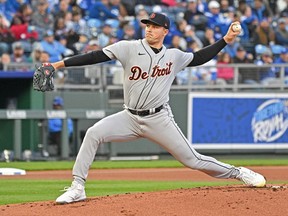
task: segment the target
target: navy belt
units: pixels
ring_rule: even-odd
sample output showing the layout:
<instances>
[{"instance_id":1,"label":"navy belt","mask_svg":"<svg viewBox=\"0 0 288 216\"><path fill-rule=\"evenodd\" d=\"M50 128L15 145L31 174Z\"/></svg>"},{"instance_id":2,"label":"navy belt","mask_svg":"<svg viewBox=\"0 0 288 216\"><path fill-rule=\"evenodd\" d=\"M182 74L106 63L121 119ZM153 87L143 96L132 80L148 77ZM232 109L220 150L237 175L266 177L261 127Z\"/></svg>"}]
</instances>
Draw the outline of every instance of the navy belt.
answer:
<instances>
[{"instance_id":1,"label":"navy belt","mask_svg":"<svg viewBox=\"0 0 288 216\"><path fill-rule=\"evenodd\" d=\"M162 110L163 106L162 104L160 107L159 105L159 107L147 110L135 110L128 108L128 109L133 115L144 116L150 115L156 113L160 112Z\"/></svg>"}]
</instances>

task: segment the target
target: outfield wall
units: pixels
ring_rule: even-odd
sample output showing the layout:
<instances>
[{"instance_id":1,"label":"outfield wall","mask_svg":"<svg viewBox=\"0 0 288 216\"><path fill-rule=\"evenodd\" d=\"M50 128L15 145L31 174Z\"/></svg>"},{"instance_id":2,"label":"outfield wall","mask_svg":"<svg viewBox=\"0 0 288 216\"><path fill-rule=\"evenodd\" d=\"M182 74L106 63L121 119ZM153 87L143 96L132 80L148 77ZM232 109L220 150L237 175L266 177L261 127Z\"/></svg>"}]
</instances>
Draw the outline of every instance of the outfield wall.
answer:
<instances>
[{"instance_id":1,"label":"outfield wall","mask_svg":"<svg viewBox=\"0 0 288 216\"><path fill-rule=\"evenodd\" d=\"M237 153L241 152L246 153L287 153L288 133L287 134L288 120L288 99L286 94L280 93L271 94L263 93L210 93L192 92L190 93L177 91L170 94L170 104L174 112L175 119L182 131L200 152L207 153ZM74 154L76 154L80 146L83 135L88 128L101 118L88 118L84 115L77 114L77 110L84 112L88 110L107 110L112 113L122 109L120 104L118 108L110 109L107 94L96 92L62 92L51 92L45 93L43 107L43 109L36 109L39 111L51 110L51 106L54 96L58 95L63 97L65 102L65 109L68 113L64 118L68 117L72 113L73 119L77 124L74 138L75 150ZM39 114L36 119L25 115L19 114L13 117L13 112L6 112L5 110L1 110L2 116L0 121L0 125L3 129L0 136L0 152L4 149L9 149L13 150L18 145L22 145L18 150L18 156L25 148L36 152L39 145L45 137L39 135L43 129L39 127L39 119L47 119L47 114ZM111 143L99 147L98 155L108 156L141 155L162 155L168 153L157 145L146 140L141 139L136 141L124 143ZM17 127L21 134L17 135L14 128ZM19 129L19 121L23 121L22 128ZM8 113L5 120L5 112ZM25 127L28 123L29 127Z\"/></svg>"}]
</instances>

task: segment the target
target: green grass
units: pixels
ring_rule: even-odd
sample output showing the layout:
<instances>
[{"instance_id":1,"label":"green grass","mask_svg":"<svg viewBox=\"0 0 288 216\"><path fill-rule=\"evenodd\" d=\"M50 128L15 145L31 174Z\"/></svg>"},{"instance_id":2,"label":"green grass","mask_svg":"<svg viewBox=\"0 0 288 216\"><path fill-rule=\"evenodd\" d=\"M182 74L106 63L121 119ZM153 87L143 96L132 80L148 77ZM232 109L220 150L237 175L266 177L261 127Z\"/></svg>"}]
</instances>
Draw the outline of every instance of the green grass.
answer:
<instances>
[{"instance_id":1,"label":"green grass","mask_svg":"<svg viewBox=\"0 0 288 216\"><path fill-rule=\"evenodd\" d=\"M176 160L156 160L154 161L97 161L92 164L91 169L98 169L135 168L178 168L184 166ZM73 168L74 161L48 161L46 162L9 162L11 163L0 162L0 167L11 167L15 168L24 169L28 171L37 170L69 170ZM249 158L239 159L223 159L219 158L220 161L238 166L271 166L288 165L288 159L284 158L279 158L257 158L253 159Z\"/></svg>"},{"instance_id":2,"label":"green grass","mask_svg":"<svg viewBox=\"0 0 288 216\"><path fill-rule=\"evenodd\" d=\"M58 191L65 187L70 185L72 181L56 180L27 180L19 178L15 179L8 179L0 177L0 205L18 203L47 200L55 200L62 192ZM86 185L87 196L89 197L138 192L151 191L168 190L180 188L190 188L204 186L209 186L233 184L234 182L230 182L228 183L224 181L218 182L203 182L181 181L123 181L115 180L103 181L89 180ZM184 166L175 160L160 160L158 161L100 161L94 162L91 168L94 169L137 168L179 168ZM75 161L53 161L51 162L13 162L7 163L1 162L0 167L7 167L24 169L28 171L45 170L71 170ZM288 165L288 159L282 158L276 158L238 159L217 158L222 161L237 166L269 166ZM236 180L235 184L240 184Z\"/></svg>"},{"instance_id":3,"label":"green grass","mask_svg":"<svg viewBox=\"0 0 288 216\"><path fill-rule=\"evenodd\" d=\"M66 186L70 185L72 183L70 181L48 180L32 180L0 179L0 185L1 183L0 192L0 205L37 201L54 200L64 192L59 191ZM185 188L190 188L204 186L209 186L222 185L233 184L230 182L228 183L224 181L215 183L211 182L201 182L179 181L125 181L113 180L106 181L92 180L86 183L86 192L88 197L102 196L118 194L141 192L156 191L176 189Z\"/></svg>"}]
</instances>

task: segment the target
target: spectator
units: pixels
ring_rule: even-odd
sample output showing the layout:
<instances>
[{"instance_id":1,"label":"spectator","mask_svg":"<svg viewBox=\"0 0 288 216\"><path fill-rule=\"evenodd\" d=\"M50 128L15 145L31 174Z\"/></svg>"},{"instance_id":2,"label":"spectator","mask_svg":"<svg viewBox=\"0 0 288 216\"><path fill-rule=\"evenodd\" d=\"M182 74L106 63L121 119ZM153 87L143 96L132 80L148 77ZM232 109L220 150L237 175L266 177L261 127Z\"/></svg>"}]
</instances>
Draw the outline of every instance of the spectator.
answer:
<instances>
[{"instance_id":1,"label":"spectator","mask_svg":"<svg viewBox=\"0 0 288 216\"><path fill-rule=\"evenodd\" d=\"M41 54L43 50L40 44L39 43L35 43L35 46L33 43L33 47L34 46L32 51L30 55L29 62L31 62L35 65L37 65L41 63L40 58Z\"/></svg>"},{"instance_id":2,"label":"spectator","mask_svg":"<svg viewBox=\"0 0 288 216\"><path fill-rule=\"evenodd\" d=\"M110 4L109 5L109 0L103 0L95 2L95 4L90 8L89 13L89 18L94 18L98 19L102 21L105 21L109 19L113 19L118 20L119 15L119 11L116 10L116 14L115 11L111 11Z\"/></svg>"},{"instance_id":3,"label":"spectator","mask_svg":"<svg viewBox=\"0 0 288 216\"><path fill-rule=\"evenodd\" d=\"M76 44L81 40L81 36L86 37L88 37L83 34L80 34L72 28L74 28L74 24L76 25L73 21L69 19L66 22L64 17L58 17L55 22L54 29L54 36L55 40L59 41L62 45L72 50L75 54L79 53L79 49L77 45ZM71 13L66 13L67 17ZM69 27L67 25L68 23Z\"/></svg>"},{"instance_id":4,"label":"spectator","mask_svg":"<svg viewBox=\"0 0 288 216\"><path fill-rule=\"evenodd\" d=\"M219 27L221 35L225 35L225 33L229 28L231 23L237 21L241 22L240 21L240 17L238 12L233 8L228 5L228 1L224 0L222 0L221 3L225 3L224 4L226 9L227 6L226 12L221 12L223 20L221 21L221 25ZM222 6L224 5L221 4L220 8L222 9Z\"/></svg>"},{"instance_id":5,"label":"spectator","mask_svg":"<svg viewBox=\"0 0 288 216\"><path fill-rule=\"evenodd\" d=\"M13 6L9 4L9 1L5 0L1 0L0 3L0 14L4 17L9 21L9 25L11 23L13 16L15 13L15 11L13 7L11 7Z\"/></svg>"},{"instance_id":6,"label":"spectator","mask_svg":"<svg viewBox=\"0 0 288 216\"><path fill-rule=\"evenodd\" d=\"M97 39L91 39L83 50L83 53L85 53L96 50L100 50L100 47Z\"/></svg>"},{"instance_id":7,"label":"spectator","mask_svg":"<svg viewBox=\"0 0 288 216\"><path fill-rule=\"evenodd\" d=\"M62 124L64 120L62 119L54 118L56 119L49 119L48 122L48 132L49 130L48 137L49 151L48 151L50 155L56 156L60 156L61 154L61 142ZM56 96L53 100L53 109L56 110L62 110L64 105L64 101L63 101L62 97ZM71 146L73 131L73 123L72 119L68 118L67 121L68 131L66 132L69 139L70 144Z\"/></svg>"},{"instance_id":8,"label":"spectator","mask_svg":"<svg viewBox=\"0 0 288 216\"><path fill-rule=\"evenodd\" d=\"M49 30L45 33L44 38L40 43L43 49L44 50L49 53L50 57L49 63L50 62L52 62L60 60L64 57L63 56L67 55L67 53L68 49L59 42L54 39L54 35L52 31Z\"/></svg>"},{"instance_id":9,"label":"spectator","mask_svg":"<svg viewBox=\"0 0 288 216\"><path fill-rule=\"evenodd\" d=\"M168 48L176 48L181 50L184 51L186 50L187 46L186 42L184 38L178 35L174 35L172 39L172 43L170 47Z\"/></svg>"},{"instance_id":10,"label":"spectator","mask_svg":"<svg viewBox=\"0 0 288 216\"><path fill-rule=\"evenodd\" d=\"M107 45L111 43L111 39L114 37L113 34L113 30L111 26L112 25L106 24L105 23L102 27L102 32L98 35L98 39L100 47L102 47L102 48L107 46Z\"/></svg>"},{"instance_id":11,"label":"spectator","mask_svg":"<svg viewBox=\"0 0 288 216\"><path fill-rule=\"evenodd\" d=\"M226 66L234 62L233 61L233 60L229 54L225 52L221 52L223 53L220 53L217 59L217 82L218 84L220 80L222 84L231 84L233 83L234 75L234 68L232 67L228 67Z\"/></svg>"},{"instance_id":12,"label":"spectator","mask_svg":"<svg viewBox=\"0 0 288 216\"><path fill-rule=\"evenodd\" d=\"M183 85L191 83L192 84L198 85L213 84L216 82L217 70L216 65L217 61L215 59L211 59L211 60L202 65L202 67L201 68L195 67L197 68L185 68L182 72L177 74L177 82L179 85ZM189 82L189 79L191 79L191 82Z\"/></svg>"},{"instance_id":13,"label":"spectator","mask_svg":"<svg viewBox=\"0 0 288 216\"><path fill-rule=\"evenodd\" d=\"M11 59L11 63L27 63L28 61L28 59L24 53L24 48L21 42L16 42L12 44L12 51L13 49L11 56L10 55Z\"/></svg>"},{"instance_id":14,"label":"spectator","mask_svg":"<svg viewBox=\"0 0 288 216\"><path fill-rule=\"evenodd\" d=\"M60 18L64 18L66 16L67 12L72 12L72 8L69 4L69 0L60 0L58 4L56 4L53 11L52 10L53 17L54 15L55 20Z\"/></svg>"},{"instance_id":15,"label":"spectator","mask_svg":"<svg viewBox=\"0 0 288 216\"><path fill-rule=\"evenodd\" d=\"M272 83L275 83L276 79L276 68L272 66L270 67L261 67L262 65L264 66L271 65L273 62L273 54L269 48L268 48L261 54L261 58L260 59L255 61L255 64L259 66L260 67L258 70L260 74L259 75L260 79L260 83L265 84L263 85L268 85Z\"/></svg>"},{"instance_id":16,"label":"spectator","mask_svg":"<svg viewBox=\"0 0 288 216\"><path fill-rule=\"evenodd\" d=\"M204 33L206 26L207 22L207 18L203 13L198 10L197 4L197 0L188 0L187 4L187 8L184 13L184 18L187 22L189 24L195 27L195 31L197 32L199 31Z\"/></svg>"},{"instance_id":17,"label":"spectator","mask_svg":"<svg viewBox=\"0 0 288 216\"><path fill-rule=\"evenodd\" d=\"M269 11L271 14L271 16L275 16L279 11L278 10L277 3L278 5L278 0L272 0L268 1L269 0L265 1L265 3L269 9Z\"/></svg>"},{"instance_id":18,"label":"spectator","mask_svg":"<svg viewBox=\"0 0 288 216\"><path fill-rule=\"evenodd\" d=\"M60 35L60 38L64 39L65 38L66 39L65 46L70 49L76 54L80 53L81 51L84 47L88 40L91 36L90 30L87 24L86 20L83 19L82 16L81 12L79 8L76 9L72 11L72 19L68 21L63 21L62 30L67 31L67 33L63 35Z\"/></svg>"},{"instance_id":19,"label":"spectator","mask_svg":"<svg viewBox=\"0 0 288 216\"><path fill-rule=\"evenodd\" d=\"M287 0L286 1L286 7L282 9L280 13L280 17L288 17L288 4Z\"/></svg>"},{"instance_id":20,"label":"spectator","mask_svg":"<svg viewBox=\"0 0 288 216\"><path fill-rule=\"evenodd\" d=\"M223 15L224 14L225 17L230 15L227 15L232 11L236 9L230 5L228 0L220 0L220 11Z\"/></svg>"},{"instance_id":21,"label":"spectator","mask_svg":"<svg viewBox=\"0 0 288 216\"><path fill-rule=\"evenodd\" d=\"M53 12L56 6L61 0L47 0L48 8L46 9L50 12ZM30 0L31 4L31 6L33 9L34 11L37 7L38 0ZM69 1L71 0L67 0Z\"/></svg>"},{"instance_id":22,"label":"spectator","mask_svg":"<svg viewBox=\"0 0 288 216\"><path fill-rule=\"evenodd\" d=\"M31 25L31 21L32 9L30 5L31 4L23 4L19 7L18 12L14 14L13 19L11 23L10 29L14 36L16 40L22 40L24 45L24 41L25 43L25 48L27 47L29 48L34 41L38 40L38 33L33 25Z\"/></svg>"},{"instance_id":23,"label":"spectator","mask_svg":"<svg viewBox=\"0 0 288 216\"><path fill-rule=\"evenodd\" d=\"M243 42L252 42L253 44L252 38L253 40L252 36L255 30L255 29L258 25L258 20L256 16L254 15L253 15L251 7L248 5L247 5L242 9L244 10L242 15L240 16L240 20L242 28L243 35L244 36L240 35L242 43Z\"/></svg>"},{"instance_id":24,"label":"spectator","mask_svg":"<svg viewBox=\"0 0 288 216\"><path fill-rule=\"evenodd\" d=\"M208 18L207 26L213 30L215 38L218 39L222 37L221 28L223 26L224 18L223 14L220 13L220 5L218 2L218 1L213 0L208 3L209 12L206 12L205 14Z\"/></svg>"},{"instance_id":25,"label":"spectator","mask_svg":"<svg viewBox=\"0 0 288 216\"><path fill-rule=\"evenodd\" d=\"M214 33L213 29L209 28L206 28L204 36L203 40L202 38L203 47L205 47L214 43L215 43L216 39L215 41Z\"/></svg>"},{"instance_id":26,"label":"spectator","mask_svg":"<svg viewBox=\"0 0 288 216\"><path fill-rule=\"evenodd\" d=\"M78 6L78 7L82 9L83 12L84 10L84 15L86 19L86 15L88 15L88 12L91 7L92 7L95 2L95 0L76 0L76 1L74 0ZM131 2L130 0L128 1ZM134 11L134 6L133 9Z\"/></svg>"},{"instance_id":27,"label":"spectator","mask_svg":"<svg viewBox=\"0 0 288 216\"><path fill-rule=\"evenodd\" d=\"M85 17L86 15L84 10L82 10L82 9L79 5L80 1L79 3L79 0L68 0L69 4L71 7L71 12L75 11L79 11L81 13L81 17ZM86 17L87 19L89 18L87 17Z\"/></svg>"},{"instance_id":28,"label":"spectator","mask_svg":"<svg viewBox=\"0 0 288 216\"><path fill-rule=\"evenodd\" d=\"M192 39L193 40L188 41L187 44L187 50L185 51L190 52L196 52L202 48L203 47L198 45L200 44L198 43Z\"/></svg>"},{"instance_id":29,"label":"spectator","mask_svg":"<svg viewBox=\"0 0 288 216\"><path fill-rule=\"evenodd\" d=\"M275 33L270 24L268 20L269 19L264 19L262 20L261 20L259 25L257 26L255 31L253 35L254 40L254 44L262 44L268 46L275 43Z\"/></svg>"},{"instance_id":30,"label":"spectator","mask_svg":"<svg viewBox=\"0 0 288 216\"><path fill-rule=\"evenodd\" d=\"M177 30L174 32L172 33L177 34L179 34L184 40L185 38L184 42L182 39L183 48L184 46L186 50L187 45L187 41L188 42L192 40L193 40L198 43L198 46L202 48L203 46L201 40L195 33L194 27L193 27L187 23L188 22L184 19L181 19L176 22Z\"/></svg>"},{"instance_id":31,"label":"spectator","mask_svg":"<svg viewBox=\"0 0 288 216\"><path fill-rule=\"evenodd\" d=\"M54 21L54 17L52 15L47 9L48 9L48 5L47 0L39 0L37 3L37 8L34 12L32 16L32 19L31 24L35 26L40 35L40 39L44 38L43 37L43 34L48 30L53 30Z\"/></svg>"},{"instance_id":32,"label":"spectator","mask_svg":"<svg viewBox=\"0 0 288 216\"><path fill-rule=\"evenodd\" d=\"M28 4L29 2L29 0L10 0L8 1L7 2L7 3L10 7L14 13L19 10L20 7L24 4Z\"/></svg>"},{"instance_id":33,"label":"spectator","mask_svg":"<svg viewBox=\"0 0 288 216\"><path fill-rule=\"evenodd\" d=\"M68 37L69 30L66 25L64 17L59 17L55 20L54 27L54 35L55 39L59 41L62 37Z\"/></svg>"},{"instance_id":34,"label":"spectator","mask_svg":"<svg viewBox=\"0 0 288 216\"><path fill-rule=\"evenodd\" d=\"M121 13L124 16L122 17L129 16L134 16L135 18L136 13L135 15L135 11L136 1L126 0L121 0L121 6L119 7L124 8L126 9Z\"/></svg>"},{"instance_id":35,"label":"spectator","mask_svg":"<svg viewBox=\"0 0 288 216\"><path fill-rule=\"evenodd\" d=\"M249 84L254 84L258 83L259 79L259 73L256 72L255 68L253 68L239 67L239 81L240 83ZM252 54L248 53L247 52L244 47L240 46L237 49L236 55L233 59L233 63L238 64L252 64L253 62L253 58Z\"/></svg>"},{"instance_id":36,"label":"spectator","mask_svg":"<svg viewBox=\"0 0 288 216\"><path fill-rule=\"evenodd\" d=\"M45 63L49 62L50 57L49 53L45 51L41 51L39 59L40 63Z\"/></svg>"},{"instance_id":37,"label":"spectator","mask_svg":"<svg viewBox=\"0 0 288 216\"><path fill-rule=\"evenodd\" d=\"M255 15L260 23L263 19L268 19L268 18L273 16L273 14L272 14L270 9L269 6L264 4L263 0L254 0L254 3L252 7L252 11L253 15Z\"/></svg>"},{"instance_id":38,"label":"spectator","mask_svg":"<svg viewBox=\"0 0 288 216\"><path fill-rule=\"evenodd\" d=\"M11 63L11 59L9 54L7 53L3 53L1 56L0 61L1 59L0 64L0 70L3 71L1 70L6 70L6 69L5 67L9 64Z\"/></svg>"},{"instance_id":39,"label":"spectator","mask_svg":"<svg viewBox=\"0 0 288 216\"><path fill-rule=\"evenodd\" d=\"M122 21L123 21L124 17L127 13L126 9L123 6L121 2L121 0L109 0L109 4L111 13L115 14L117 16L117 20Z\"/></svg>"},{"instance_id":40,"label":"spectator","mask_svg":"<svg viewBox=\"0 0 288 216\"><path fill-rule=\"evenodd\" d=\"M237 40L238 38L232 43L226 45L228 46L224 47L223 51L227 53L233 58L236 56L237 49L240 45L239 40Z\"/></svg>"},{"instance_id":41,"label":"spectator","mask_svg":"<svg viewBox=\"0 0 288 216\"><path fill-rule=\"evenodd\" d=\"M14 23L14 19L16 19L16 18L21 21L21 24L23 24L27 23L29 25L31 22L31 16L33 13L33 11L30 5L31 4L25 3L27 4L22 4L14 15L12 20L11 25L15 24Z\"/></svg>"},{"instance_id":42,"label":"spectator","mask_svg":"<svg viewBox=\"0 0 288 216\"><path fill-rule=\"evenodd\" d=\"M82 15L80 11L78 10L76 10L72 12L72 19L71 21L66 23L67 28L70 33L72 32L79 35L86 35L88 37L90 36L89 29L86 22L82 17Z\"/></svg>"},{"instance_id":43,"label":"spectator","mask_svg":"<svg viewBox=\"0 0 288 216\"><path fill-rule=\"evenodd\" d=\"M137 14L136 18L133 23L135 30L136 35L136 39L140 39L144 37L145 33L145 29L146 25L139 21L142 19L145 19L149 17L147 11L143 8L141 9L137 12Z\"/></svg>"},{"instance_id":44,"label":"spectator","mask_svg":"<svg viewBox=\"0 0 288 216\"><path fill-rule=\"evenodd\" d=\"M29 25L28 23L23 23L20 18L16 16L13 20L13 24L10 27L10 29L14 36L16 40L21 40L29 42L27 43L32 43L37 40L38 40L38 33L34 27Z\"/></svg>"},{"instance_id":45,"label":"spectator","mask_svg":"<svg viewBox=\"0 0 288 216\"><path fill-rule=\"evenodd\" d=\"M274 63L277 64L288 64L288 49L287 47L283 47L282 51L281 52L279 57L275 59ZM285 83L288 84L288 67L285 67L284 72L285 79ZM280 78L280 68L277 68L276 74L278 78L279 76Z\"/></svg>"},{"instance_id":46,"label":"spectator","mask_svg":"<svg viewBox=\"0 0 288 216\"><path fill-rule=\"evenodd\" d=\"M13 34L9 28L8 24L7 23L2 15L0 15L0 55L2 55L4 53L9 53L11 50L11 46L12 44L15 40L15 38Z\"/></svg>"},{"instance_id":47,"label":"spectator","mask_svg":"<svg viewBox=\"0 0 288 216\"><path fill-rule=\"evenodd\" d=\"M284 19L286 18L280 18L278 21L278 25L275 32L275 36L276 44L279 44L284 46L288 46L288 28L286 28L288 24L287 19L288 18Z\"/></svg>"},{"instance_id":48,"label":"spectator","mask_svg":"<svg viewBox=\"0 0 288 216\"><path fill-rule=\"evenodd\" d=\"M134 26L128 23L129 24L124 25L123 30L123 35L121 39L128 40L134 40L136 39L136 35L135 31Z\"/></svg>"}]
</instances>

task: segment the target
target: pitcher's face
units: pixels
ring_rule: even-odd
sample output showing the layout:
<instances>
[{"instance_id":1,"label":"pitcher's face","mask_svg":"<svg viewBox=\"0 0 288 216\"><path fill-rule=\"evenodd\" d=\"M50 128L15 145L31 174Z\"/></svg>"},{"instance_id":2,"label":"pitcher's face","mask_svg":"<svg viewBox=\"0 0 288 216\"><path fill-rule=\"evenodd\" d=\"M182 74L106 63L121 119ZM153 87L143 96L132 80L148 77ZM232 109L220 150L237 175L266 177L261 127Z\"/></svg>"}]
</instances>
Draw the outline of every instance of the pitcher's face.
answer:
<instances>
[{"instance_id":1,"label":"pitcher's face","mask_svg":"<svg viewBox=\"0 0 288 216\"><path fill-rule=\"evenodd\" d=\"M145 37L147 41L151 46L159 44L160 43L162 47L163 41L168 32L168 30L161 26L154 25L150 23L147 23L146 26L145 33Z\"/></svg>"}]
</instances>

